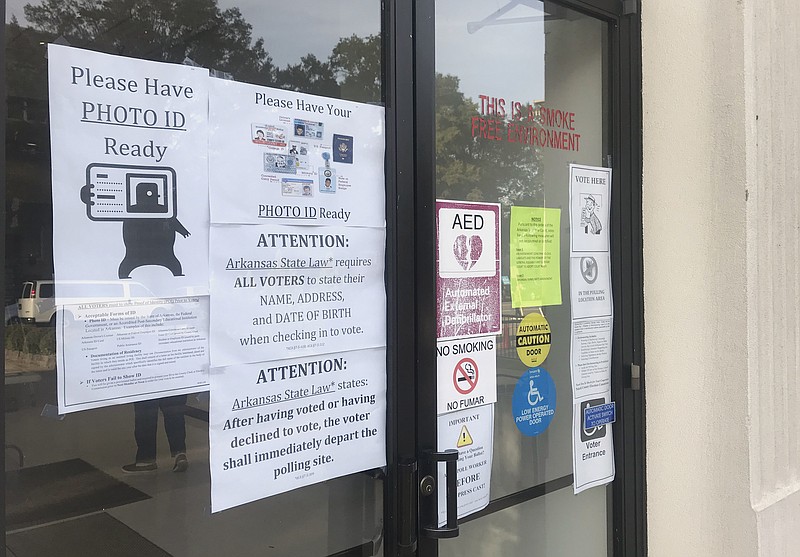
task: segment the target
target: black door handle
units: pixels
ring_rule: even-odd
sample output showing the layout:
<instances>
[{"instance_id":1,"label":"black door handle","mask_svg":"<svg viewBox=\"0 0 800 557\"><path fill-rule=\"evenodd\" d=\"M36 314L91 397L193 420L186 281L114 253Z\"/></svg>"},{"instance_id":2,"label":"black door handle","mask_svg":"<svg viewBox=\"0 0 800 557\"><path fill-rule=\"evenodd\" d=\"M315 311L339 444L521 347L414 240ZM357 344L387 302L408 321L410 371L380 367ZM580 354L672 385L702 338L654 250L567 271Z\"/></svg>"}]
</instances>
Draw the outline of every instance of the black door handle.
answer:
<instances>
[{"instance_id":1,"label":"black door handle","mask_svg":"<svg viewBox=\"0 0 800 557\"><path fill-rule=\"evenodd\" d=\"M426 513L427 515L436 517L433 524L421 525L422 534L428 537L438 539L455 537L459 535L457 503L457 464L459 453L456 449L449 449L443 452L429 451L424 452L425 472L426 474L420 484L422 496L435 506L434 512ZM439 462L444 462L446 467L446 523L444 527L438 527L438 493L435 480L438 476L438 466ZM429 497L435 493L437 497Z\"/></svg>"}]
</instances>

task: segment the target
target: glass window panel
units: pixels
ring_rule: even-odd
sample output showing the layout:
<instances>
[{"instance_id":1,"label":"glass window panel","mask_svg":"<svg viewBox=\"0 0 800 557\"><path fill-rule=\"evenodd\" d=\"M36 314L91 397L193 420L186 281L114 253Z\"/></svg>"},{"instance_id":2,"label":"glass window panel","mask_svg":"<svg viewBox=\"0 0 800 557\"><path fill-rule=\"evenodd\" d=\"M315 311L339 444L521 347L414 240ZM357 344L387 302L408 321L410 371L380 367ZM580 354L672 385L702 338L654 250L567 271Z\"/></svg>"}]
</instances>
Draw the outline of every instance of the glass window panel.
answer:
<instances>
[{"instance_id":1,"label":"glass window panel","mask_svg":"<svg viewBox=\"0 0 800 557\"><path fill-rule=\"evenodd\" d=\"M55 343L54 327L12 323L6 328L6 447L8 499L7 514L8 547L12 550L38 544L40 554L69 552L80 542L84 556L110 554L98 548L114 539L127 539L128 549L141 556L198 557L224 555L324 556L359 546L358 555L382 555L383 480L380 470L351 475L211 515L208 458L208 394L199 392L176 404L186 428L185 440L189 466L185 473L175 473L164 427L158 424L158 472L150 475L124 475L120 467L135 459L134 414L131 405L115 405L59 417L56 410ZM168 1L164 0L9 0L6 4L7 119L6 152L6 322L26 310L47 324L55 308L18 302L38 286L38 299L53 298L53 240L46 45L52 42L134 58L209 67L218 77L362 102L382 103L381 3L375 0L354 0L335 6L324 0L289 3L219 0ZM153 294L134 281L121 291L118 285L95 281L87 286L94 298L149 297ZM61 501L55 502L45 489L25 489L22 481L38 473L42 486L61 485ZM60 297L86 298L87 284L58 284Z\"/></svg>"}]
</instances>

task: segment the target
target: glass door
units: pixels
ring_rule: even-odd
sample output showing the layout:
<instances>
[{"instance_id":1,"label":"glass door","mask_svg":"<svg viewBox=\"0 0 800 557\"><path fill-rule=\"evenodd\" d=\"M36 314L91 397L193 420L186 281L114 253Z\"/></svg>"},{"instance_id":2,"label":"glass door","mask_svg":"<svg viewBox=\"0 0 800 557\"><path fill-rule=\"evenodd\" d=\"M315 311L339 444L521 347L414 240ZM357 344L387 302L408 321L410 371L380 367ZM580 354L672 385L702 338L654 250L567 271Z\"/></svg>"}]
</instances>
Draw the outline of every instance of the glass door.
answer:
<instances>
[{"instance_id":1,"label":"glass door","mask_svg":"<svg viewBox=\"0 0 800 557\"><path fill-rule=\"evenodd\" d=\"M437 238L435 264L437 329L419 343L437 344L437 357L426 360L419 372L421 390L428 392L437 381L436 410L421 410L421 422L438 421L438 438L420 427L420 444L430 452L435 445L441 461L447 448L460 451L459 461L446 472L442 463L422 469L439 477L437 513L422 491L421 509L431 537L452 539L421 542L422 554L460 556L500 554L604 556L610 554L614 468L613 425L585 426L584 408L611 402L611 376L620 384L621 366L612 366L612 336L620 333L618 309L625 294L614 290L612 304L581 322L584 299L572 295L576 275L594 284L598 273L605 276L605 286L583 289L611 294L613 254L576 258L577 247L604 235L615 251L613 206L621 186L617 175L603 194L573 187L580 171L606 173L610 179L615 150L612 120L612 47L616 25L558 3L533 0L488 3L480 0L437 0L430 16L434 20L433 107L435 158L431 163L436 202L435 213ZM499 234L496 259L500 277L499 327L493 328L490 317L495 292L469 271L491 247L491 234L482 234L479 225L488 225L494 213ZM587 364L606 368L593 379L606 382L607 394L583 398L575 394ZM495 374L496 398L459 397L465 391L482 394L480 385ZM447 267L450 245L467 278L455 283ZM445 522L447 503L460 516L458 532ZM442 327L442 320L457 321L459 300L466 310L460 327ZM581 336L579 325L607 328L605 334ZM587 479L585 460L597 458L594 478ZM450 494L445 484L452 470L458 469ZM460 221L446 212L464 210ZM536 337L522 333L533 330L547 333ZM472 305L470 293L485 299ZM454 390L447 384L451 367ZM590 337L593 353L585 351Z\"/></svg>"}]
</instances>

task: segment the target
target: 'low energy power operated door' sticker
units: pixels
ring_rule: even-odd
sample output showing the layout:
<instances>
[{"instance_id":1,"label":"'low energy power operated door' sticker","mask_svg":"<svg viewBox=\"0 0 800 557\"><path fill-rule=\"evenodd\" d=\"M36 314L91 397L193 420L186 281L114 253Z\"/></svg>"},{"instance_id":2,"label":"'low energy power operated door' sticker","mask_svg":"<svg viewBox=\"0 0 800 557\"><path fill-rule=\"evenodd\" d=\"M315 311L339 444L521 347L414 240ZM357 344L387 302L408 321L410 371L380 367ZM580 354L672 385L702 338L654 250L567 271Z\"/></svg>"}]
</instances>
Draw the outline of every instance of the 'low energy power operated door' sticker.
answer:
<instances>
[{"instance_id":1,"label":"'low energy power operated door' sticker","mask_svg":"<svg viewBox=\"0 0 800 557\"><path fill-rule=\"evenodd\" d=\"M547 430L555 414L557 399L555 383L549 373L541 367L529 368L519 379L514 391L512 401L512 411L516 427L526 436L536 436Z\"/></svg>"}]
</instances>

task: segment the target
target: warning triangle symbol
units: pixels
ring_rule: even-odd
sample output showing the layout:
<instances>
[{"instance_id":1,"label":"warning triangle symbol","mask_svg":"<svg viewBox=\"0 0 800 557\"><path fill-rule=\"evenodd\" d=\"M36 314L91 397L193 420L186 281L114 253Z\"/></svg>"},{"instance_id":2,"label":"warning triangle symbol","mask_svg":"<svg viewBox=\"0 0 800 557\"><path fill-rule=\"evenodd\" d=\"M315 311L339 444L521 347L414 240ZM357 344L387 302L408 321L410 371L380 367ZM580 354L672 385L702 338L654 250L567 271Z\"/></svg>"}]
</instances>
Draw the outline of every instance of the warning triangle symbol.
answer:
<instances>
[{"instance_id":1,"label":"warning triangle symbol","mask_svg":"<svg viewBox=\"0 0 800 557\"><path fill-rule=\"evenodd\" d=\"M457 443L457 448L460 448L471 445L473 444L473 440L466 426L462 426Z\"/></svg>"}]
</instances>

